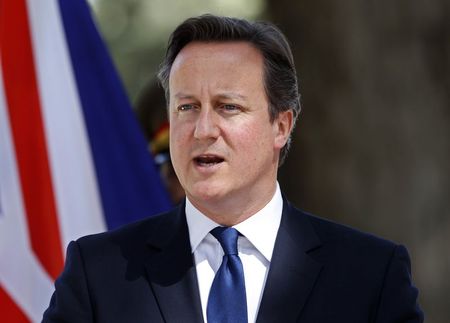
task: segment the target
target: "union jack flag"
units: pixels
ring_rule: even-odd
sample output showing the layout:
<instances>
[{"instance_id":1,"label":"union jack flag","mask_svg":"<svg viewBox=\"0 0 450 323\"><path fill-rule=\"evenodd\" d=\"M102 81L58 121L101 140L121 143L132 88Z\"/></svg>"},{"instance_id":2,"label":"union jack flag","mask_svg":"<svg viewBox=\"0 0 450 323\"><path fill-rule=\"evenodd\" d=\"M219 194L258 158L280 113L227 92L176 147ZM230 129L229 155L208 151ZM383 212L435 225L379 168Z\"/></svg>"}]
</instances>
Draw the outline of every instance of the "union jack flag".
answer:
<instances>
[{"instance_id":1,"label":"union jack flag","mask_svg":"<svg viewBox=\"0 0 450 323\"><path fill-rule=\"evenodd\" d=\"M122 224L169 209L170 203L135 119L121 84L91 16L90 9L84 0L0 0L0 321L9 323L24 322L39 322L53 292L53 282L62 269L64 261L64 249L70 241L84 235L114 228Z\"/></svg>"}]
</instances>

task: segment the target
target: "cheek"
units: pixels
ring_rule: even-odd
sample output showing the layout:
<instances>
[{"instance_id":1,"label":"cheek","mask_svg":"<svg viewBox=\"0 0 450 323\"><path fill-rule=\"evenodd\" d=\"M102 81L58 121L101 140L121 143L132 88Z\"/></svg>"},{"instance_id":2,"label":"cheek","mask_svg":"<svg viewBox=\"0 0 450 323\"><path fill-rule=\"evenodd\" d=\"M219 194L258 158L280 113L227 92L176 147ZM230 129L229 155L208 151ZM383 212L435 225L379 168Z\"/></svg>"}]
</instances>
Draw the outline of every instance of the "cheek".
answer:
<instances>
[{"instance_id":1,"label":"cheek","mask_svg":"<svg viewBox=\"0 0 450 323\"><path fill-rule=\"evenodd\" d=\"M191 128L190 124L186 122L182 122L176 118L171 118L170 123L170 141L171 145L180 146L182 141L186 141L188 139L191 132L190 129Z\"/></svg>"},{"instance_id":2,"label":"cheek","mask_svg":"<svg viewBox=\"0 0 450 323\"><path fill-rule=\"evenodd\" d=\"M184 134L184 133L181 128L180 125L175 124L171 124L170 139L169 137L170 143L170 152L172 161L174 165L179 163L181 158L186 154L187 145L186 144L186 138L188 138L188 136Z\"/></svg>"},{"instance_id":3,"label":"cheek","mask_svg":"<svg viewBox=\"0 0 450 323\"><path fill-rule=\"evenodd\" d=\"M233 136L236 147L239 151L239 153L243 155L243 159L251 163L273 152L274 144L274 139L271 131L268 130L267 125L263 126L258 124L250 125L239 127L234 131Z\"/></svg>"},{"instance_id":4,"label":"cheek","mask_svg":"<svg viewBox=\"0 0 450 323\"><path fill-rule=\"evenodd\" d=\"M255 136L254 128L248 125L241 125L243 126L238 126L234 127L229 131L228 132L233 139L234 144L240 148L241 149L245 149L248 147L252 147L254 144L257 138L256 134Z\"/></svg>"}]
</instances>

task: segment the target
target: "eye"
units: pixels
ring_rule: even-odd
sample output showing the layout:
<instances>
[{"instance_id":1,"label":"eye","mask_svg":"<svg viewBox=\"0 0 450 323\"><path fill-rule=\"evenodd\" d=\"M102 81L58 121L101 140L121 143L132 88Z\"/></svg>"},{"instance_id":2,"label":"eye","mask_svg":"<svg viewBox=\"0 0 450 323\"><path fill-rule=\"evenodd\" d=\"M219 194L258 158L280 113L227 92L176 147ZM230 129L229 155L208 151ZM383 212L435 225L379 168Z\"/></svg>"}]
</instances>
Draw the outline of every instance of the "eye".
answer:
<instances>
[{"instance_id":1,"label":"eye","mask_svg":"<svg viewBox=\"0 0 450 323\"><path fill-rule=\"evenodd\" d=\"M194 105L190 104L182 104L184 105L180 105L177 109L179 111L188 111L194 109Z\"/></svg>"},{"instance_id":2,"label":"eye","mask_svg":"<svg viewBox=\"0 0 450 323\"><path fill-rule=\"evenodd\" d=\"M241 107L237 105L231 104L225 104L221 106L222 109L228 112L233 112L242 110L241 109Z\"/></svg>"}]
</instances>

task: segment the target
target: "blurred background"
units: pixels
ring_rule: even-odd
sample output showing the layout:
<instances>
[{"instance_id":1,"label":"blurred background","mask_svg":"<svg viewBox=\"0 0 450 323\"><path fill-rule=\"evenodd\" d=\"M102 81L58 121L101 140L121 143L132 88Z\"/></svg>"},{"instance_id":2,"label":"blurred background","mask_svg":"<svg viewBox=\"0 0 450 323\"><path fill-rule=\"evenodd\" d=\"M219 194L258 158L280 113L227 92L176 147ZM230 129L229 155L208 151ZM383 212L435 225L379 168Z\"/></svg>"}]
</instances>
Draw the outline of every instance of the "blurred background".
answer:
<instances>
[{"instance_id":1,"label":"blurred background","mask_svg":"<svg viewBox=\"0 0 450 323\"><path fill-rule=\"evenodd\" d=\"M90 0L99 27L106 41L149 142L164 122L165 112L162 90L155 84L155 74L163 57L169 33L185 18L204 13L210 13L273 21L286 34L292 45L299 76L303 110L293 136L293 147L287 160L280 170L279 180L287 197L303 210L379 235L407 246L411 254L413 279L420 290L420 302L430 323L449 323L450 313L450 220L450 5L447 0L349 1L227 0Z\"/></svg>"}]
</instances>

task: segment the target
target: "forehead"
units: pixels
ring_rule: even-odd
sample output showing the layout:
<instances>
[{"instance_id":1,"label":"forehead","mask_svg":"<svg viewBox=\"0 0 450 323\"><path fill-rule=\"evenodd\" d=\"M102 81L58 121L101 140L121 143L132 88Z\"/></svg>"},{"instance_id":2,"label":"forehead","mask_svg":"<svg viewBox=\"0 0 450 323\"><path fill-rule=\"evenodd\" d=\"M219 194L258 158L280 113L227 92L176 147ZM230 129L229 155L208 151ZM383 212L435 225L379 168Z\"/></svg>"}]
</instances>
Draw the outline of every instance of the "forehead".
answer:
<instances>
[{"instance_id":1,"label":"forehead","mask_svg":"<svg viewBox=\"0 0 450 323\"><path fill-rule=\"evenodd\" d=\"M209 67L207 68L215 67L219 69L231 68L236 67L245 68L245 66L251 67L256 67L256 69L262 68L263 57L259 50L252 45L251 43L243 41L231 41L227 42L192 42L183 47L176 57L172 65L171 74L175 71L181 68L194 68Z\"/></svg>"},{"instance_id":2,"label":"forehead","mask_svg":"<svg viewBox=\"0 0 450 323\"><path fill-rule=\"evenodd\" d=\"M169 81L169 87L181 79L185 82L207 81L212 82L216 81L220 83L227 82L230 86L234 82L238 83L242 78L262 83L263 77L263 57L260 51L249 42L241 41L232 41L228 42L191 42L182 49L176 57L171 69Z\"/></svg>"}]
</instances>

